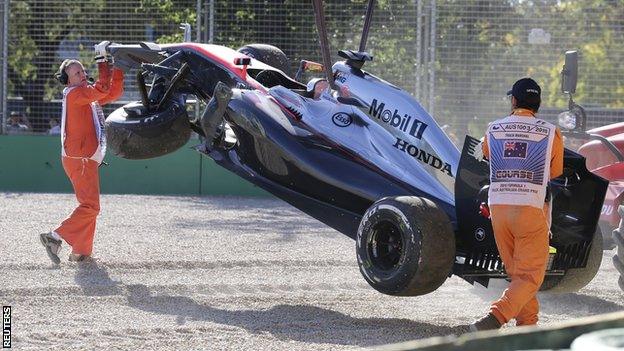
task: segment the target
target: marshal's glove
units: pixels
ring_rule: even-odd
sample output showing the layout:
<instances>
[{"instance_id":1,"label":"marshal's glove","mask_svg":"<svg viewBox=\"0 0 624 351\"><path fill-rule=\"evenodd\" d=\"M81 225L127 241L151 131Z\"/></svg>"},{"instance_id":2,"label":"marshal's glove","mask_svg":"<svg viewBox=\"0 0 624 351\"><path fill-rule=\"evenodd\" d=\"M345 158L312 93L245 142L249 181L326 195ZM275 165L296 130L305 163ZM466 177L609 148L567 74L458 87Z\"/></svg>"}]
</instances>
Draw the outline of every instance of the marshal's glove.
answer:
<instances>
[{"instance_id":1,"label":"marshal's glove","mask_svg":"<svg viewBox=\"0 0 624 351\"><path fill-rule=\"evenodd\" d=\"M112 43L109 41L103 41L98 44L94 45L94 49L96 56L106 56L107 54L107 47Z\"/></svg>"},{"instance_id":2,"label":"marshal's glove","mask_svg":"<svg viewBox=\"0 0 624 351\"><path fill-rule=\"evenodd\" d=\"M110 55L97 55L94 57L94 61L97 63L111 63L112 65L113 61L114 61L112 56Z\"/></svg>"},{"instance_id":3,"label":"marshal's glove","mask_svg":"<svg viewBox=\"0 0 624 351\"><path fill-rule=\"evenodd\" d=\"M94 45L95 56L94 59L96 63L102 63L107 62L112 63L112 58L113 57L108 54L107 50L108 46L112 43L109 41L103 41L98 44Z\"/></svg>"}]
</instances>

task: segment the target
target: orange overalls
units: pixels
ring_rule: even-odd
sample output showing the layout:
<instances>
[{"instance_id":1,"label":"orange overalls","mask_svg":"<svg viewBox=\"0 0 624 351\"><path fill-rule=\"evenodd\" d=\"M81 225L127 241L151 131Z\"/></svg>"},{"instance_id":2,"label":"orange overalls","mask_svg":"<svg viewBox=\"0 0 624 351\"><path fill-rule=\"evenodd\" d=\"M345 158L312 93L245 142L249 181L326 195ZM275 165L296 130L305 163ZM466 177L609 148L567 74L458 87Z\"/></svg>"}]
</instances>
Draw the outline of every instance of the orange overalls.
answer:
<instances>
[{"instance_id":1,"label":"orange overalls","mask_svg":"<svg viewBox=\"0 0 624 351\"><path fill-rule=\"evenodd\" d=\"M491 307L491 312L502 325L512 319L516 318L516 325L532 325L537 323L538 319L539 305L536 295L543 281L549 254L549 241L550 213L548 203L544 203L544 197L539 193L541 197L541 207L522 204L514 204L514 196L508 197L496 204L490 203L491 218L497 247L507 273L511 280L509 287L505 290L501 298L493 303ZM558 129L553 126L554 130L550 155L549 172L549 180L557 177L563 173L563 143L561 135ZM526 158L526 144L514 141L511 133L512 138L496 146L505 150L491 150L492 146L488 145L488 139L487 134L482 148L484 156L491 160L490 155L495 152L501 155L521 157L524 151ZM495 122L506 121L510 118L517 122L523 118L534 118L534 112L524 109L516 109L510 117ZM508 172L499 174L504 177L521 174L527 177L527 173L519 173ZM495 195L490 194L490 202Z\"/></svg>"},{"instance_id":2,"label":"orange overalls","mask_svg":"<svg viewBox=\"0 0 624 351\"><path fill-rule=\"evenodd\" d=\"M107 63L98 63L99 80L92 86L67 87L64 91L62 125L62 162L64 170L71 182L79 205L65 221L55 230L72 248L72 254L90 255L92 251L97 216L100 210L99 197L99 181L98 168L104 156L105 150L105 142L103 126L103 114L100 106L118 99L123 94L123 71L115 68L111 71Z\"/></svg>"}]
</instances>

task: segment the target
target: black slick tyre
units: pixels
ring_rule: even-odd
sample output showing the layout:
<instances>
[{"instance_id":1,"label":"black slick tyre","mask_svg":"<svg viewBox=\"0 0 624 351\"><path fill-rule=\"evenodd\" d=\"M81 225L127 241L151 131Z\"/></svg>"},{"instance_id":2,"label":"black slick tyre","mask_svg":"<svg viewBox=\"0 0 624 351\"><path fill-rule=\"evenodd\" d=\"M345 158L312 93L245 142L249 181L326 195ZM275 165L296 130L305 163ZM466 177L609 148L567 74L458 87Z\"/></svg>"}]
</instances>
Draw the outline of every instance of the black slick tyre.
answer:
<instances>
[{"instance_id":1,"label":"black slick tyre","mask_svg":"<svg viewBox=\"0 0 624 351\"><path fill-rule=\"evenodd\" d=\"M603 236L599 227L597 227L592 240L591 246L589 250L586 267L580 268L572 268L567 270L563 276L546 276L539 290L550 293L569 293L576 292L590 283L592 279L596 276L601 264L603 253Z\"/></svg>"},{"instance_id":2,"label":"black slick tyre","mask_svg":"<svg viewBox=\"0 0 624 351\"><path fill-rule=\"evenodd\" d=\"M447 215L430 200L418 197L388 197L377 201L366 211L360 223L356 240L356 252L360 270L366 281L374 288L383 294L402 296L413 296L426 294L437 289L449 276L453 265L455 254L455 239L453 230Z\"/></svg>"},{"instance_id":3,"label":"black slick tyre","mask_svg":"<svg viewBox=\"0 0 624 351\"><path fill-rule=\"evenodd\" d=\"M248 44L238 49L237 51L243 53L248 56L280 70L289 76L291 76L290 62L284 52L277 47L265 44Z\"/></svg>"},{"instance_id":4,"label":"black slick tyre","mask_svg":"<svg viewBox=\"0 0 624 351\"><path fill-rule=\"evenodd\" d=\"M139 102L130 103L114 111L106 120L106 132L108 148L117 156L128 159L144 159L158 157L175 151L187 143L190 138L191 130L187 113L183 105L172 101L158 111L149 111Z\"/></svg>"}]
</instances>

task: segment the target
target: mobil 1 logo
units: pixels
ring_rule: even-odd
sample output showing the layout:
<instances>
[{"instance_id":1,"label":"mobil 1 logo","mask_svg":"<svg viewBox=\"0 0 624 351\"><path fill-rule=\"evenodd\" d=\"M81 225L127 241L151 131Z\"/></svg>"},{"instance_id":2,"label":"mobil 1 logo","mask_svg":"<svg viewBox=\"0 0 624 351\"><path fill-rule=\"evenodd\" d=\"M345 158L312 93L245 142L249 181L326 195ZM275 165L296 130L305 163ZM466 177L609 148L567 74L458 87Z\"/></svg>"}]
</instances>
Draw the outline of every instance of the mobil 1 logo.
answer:
<instances>
[{"instance_id":1,"label":"mobil 1 logo","mask_svg":"<svg viewBox=\"0 0 624 351\"><path fill-rule=\"evenodd\" d=\"M387 124L413 136L418 139L422 139L423 134L427 127L427 124L407 114L401 115L397 109L386 109L386 105L384 102L380 102L374 98L369 109L369 114L373 117Z\"/></svg>"}]
</instances>

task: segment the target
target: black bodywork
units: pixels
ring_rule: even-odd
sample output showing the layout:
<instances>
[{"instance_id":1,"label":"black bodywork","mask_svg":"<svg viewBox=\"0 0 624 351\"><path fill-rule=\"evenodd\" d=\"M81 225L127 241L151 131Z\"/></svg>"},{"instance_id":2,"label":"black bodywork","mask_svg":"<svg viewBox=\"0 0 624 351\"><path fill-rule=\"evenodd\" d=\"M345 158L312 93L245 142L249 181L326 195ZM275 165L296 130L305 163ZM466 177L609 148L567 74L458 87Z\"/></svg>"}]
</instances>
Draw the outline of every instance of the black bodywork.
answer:
<instances>
[{"instance_id":1,"label":"black bodywork","mask_svg":"<svg viewBox=\"0 0 624 351\"><path fill-rule=\"evenodd\" d=\"M568 268L580 268L585 266L607 187L609 182L586 170L584 156L565 148L564 157L564 174L549 183L550 200L552 208L552 220L550 245L557 250L549 262L547 275L563 275ZM480 203L487 203L487 193L489 166L487 162L477 160L474 156L476 148L480 147L479 140L467 136L465 141L456 182L456 209L459 220L457 240L457 255L462 258L462 264L456 264L454 273L470 281L476 281L486 285L488 278L505 277L504 268L499 258L490 219L478 214Z\"/></svg>"}]
</instances>

